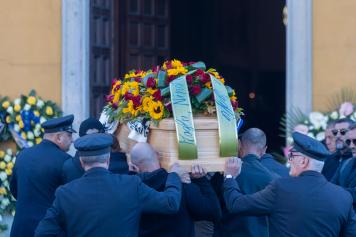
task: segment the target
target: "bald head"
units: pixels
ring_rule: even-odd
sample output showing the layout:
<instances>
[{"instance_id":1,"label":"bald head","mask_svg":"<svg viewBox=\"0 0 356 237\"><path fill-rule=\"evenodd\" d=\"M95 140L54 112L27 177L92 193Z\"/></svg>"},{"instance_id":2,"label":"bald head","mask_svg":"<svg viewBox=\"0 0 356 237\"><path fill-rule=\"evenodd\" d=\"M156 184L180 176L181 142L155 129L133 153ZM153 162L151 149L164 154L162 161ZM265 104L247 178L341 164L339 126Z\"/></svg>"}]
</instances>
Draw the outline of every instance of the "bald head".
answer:
<instances>
[{"instance_id":1,"label":"bald head","mask_svg":"<svg viewBox=\"0 0 356 237\"><path fill-rule=\"evenodd\" d=\"M263 155L266 149L266 136L264 132L260 129L256 128L250 128L244 132L241 138L241 144L240 148L241 154L242 157L247 155L249 154L253 154L259 156L259 157Z\"/></svg>"},{"instance_id":2,"label":"bald head","mask_svg":"<svg viewBox=\"0 0 356 237\"><path fill-rule=\"evenodd\" d=\"M131 158L131 162L139 168L140 172L150 172L160 168L159 164L158 155L158 154L153 148L150 144L142 142L143 143L139 143L135 144L131 150L130 156Z\"/></svg>"}]
</instances>

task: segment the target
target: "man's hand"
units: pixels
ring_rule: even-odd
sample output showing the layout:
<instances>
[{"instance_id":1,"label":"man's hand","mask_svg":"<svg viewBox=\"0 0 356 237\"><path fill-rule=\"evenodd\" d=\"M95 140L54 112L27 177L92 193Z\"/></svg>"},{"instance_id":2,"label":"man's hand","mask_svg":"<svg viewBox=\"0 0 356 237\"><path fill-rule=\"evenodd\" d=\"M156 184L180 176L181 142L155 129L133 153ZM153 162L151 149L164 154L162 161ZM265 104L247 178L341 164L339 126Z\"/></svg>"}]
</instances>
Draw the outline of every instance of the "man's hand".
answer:
<instances>
[{"instance_id":1,"label":"man's hand","mask_svg":"<svg viewBox=\"0 0 356 237\"><path fill-rule=\"evenodd\" d=\"M198 164L194 164L193 166L192 164L191 173L191 178L196 179L204 177L206 175L206 171L205 170L202 166Z\"/></svg>"},{"instance_id":2,"label":"man's hand","mask_svg":"<svg viewBox=\"0 0 356 237\"><path fill-rule=\"evenodd\" d=\"M233 157L226 160L225 164L224 175L230 175L234 178L235 178L240 174L241 170L241 168L242 162L240 158Z\"/></svg>"},{"instance_id":3,"label":"man's hand","mask_svg":"<svg viewBox=\"0 0 356 237\"><path fill-rule=\"evenodd\" d=\"M182 183L191 183L190 177L188 171L184 170L178 163L174 163L171 167L170 169L170 173L174 172L177 173L180 178Z\"/></svg>"},{"instance_id":4,"label":"man's hand","mask_svg":"<svg viewBox=\"0 0 356 237\"><path fill-rule=\"evenodd\" d=\"M129 171L137 173L139 173L139 168L134 164L130 162L128 162L128 165Z\"/></svg>"}]
</instances>

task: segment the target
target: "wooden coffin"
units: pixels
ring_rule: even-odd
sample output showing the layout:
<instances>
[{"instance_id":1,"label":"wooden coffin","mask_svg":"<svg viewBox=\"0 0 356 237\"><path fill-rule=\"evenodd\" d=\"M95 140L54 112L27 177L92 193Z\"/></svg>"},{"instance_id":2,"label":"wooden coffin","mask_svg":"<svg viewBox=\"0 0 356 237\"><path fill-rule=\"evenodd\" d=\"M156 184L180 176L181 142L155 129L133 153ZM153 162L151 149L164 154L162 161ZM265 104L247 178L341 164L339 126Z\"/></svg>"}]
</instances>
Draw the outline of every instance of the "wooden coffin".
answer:
<instances>
[{"instance_id":1,"label":"wooden coffin","mask_svg":"<svg viewBox=\"0 0 356 237\"><path fill-rule=\"evenodd\" d=\"M194 117L194 122L198 151L198 159L192 160L178 160L178 150L176 130L173 118L161 120L158 127L151 125L148 138L148 142L159 152L161 165L163 168L168 169L173 163L177 162L186 169L190 170L191 165L198 163L202 165L207 171L223 171L226 158L219 157L219 146L218 123L216 117ZM128 139L129 129L125 124L121 124L116 132L116 136L118 137L121 149L125 151L129 158L129 153L132 147L136 142L130 139Z\"/></svg>"}]
</instances>

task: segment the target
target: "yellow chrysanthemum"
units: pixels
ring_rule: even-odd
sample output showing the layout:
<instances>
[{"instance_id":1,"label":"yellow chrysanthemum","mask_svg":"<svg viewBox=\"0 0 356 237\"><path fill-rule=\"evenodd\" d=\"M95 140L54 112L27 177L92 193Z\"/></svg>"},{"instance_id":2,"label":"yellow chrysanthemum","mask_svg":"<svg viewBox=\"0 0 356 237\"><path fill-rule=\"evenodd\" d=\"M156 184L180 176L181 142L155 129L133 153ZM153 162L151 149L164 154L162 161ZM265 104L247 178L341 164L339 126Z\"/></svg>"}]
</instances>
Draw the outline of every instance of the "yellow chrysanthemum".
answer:
<instances>
[{"instance_id":1,"label":"yellow chrysanthemum","mask_svg":"<svg viewBox=\"0 0 356 237\"><path fill-rule=\"evenodd\" d=\"M0 190L0 195L6 195L7 193L6 189L3 187L1 187Z\"/></svg>"},{"instance_id":2,"label":"yellow chrysanthemum","mask_svg":"<svg viewBox=\"0 0 356 237\"><path fill-rule=\"evenodd\" d=\"M149 112L151 103L152 103L152 99L149 97L144 97L142 103L142 107L144 112Z\"/></svg>"},{"instance_id":3,"label":"yellow chrysanthemum","mask_svg":"<svg viewBox=\"0 0 356 237\"><path fill-rule=\"evenodd\" d=\"M178 68L183 67L183 63L182 65L181 61L174 59L171 61L172 68Z\"/></svg>"},{"instance_id":4,"label":"yellow chrysanthemum","mask_svg":"<svg viewBox=\"0 0 356 237\"><path fill-rule=\"evenodd\" d=\"M225 82L224 78L221 77L217 79L223 84L225 84Z\"/></svg>"},{"instance_id":5,"label":"yellow chrysanthemum","mask_svg":"<svg viewBox=\"0 0 356 237\"><path fill-rule=\"evenodd\" d=\"M120 98L120 92L118 91L119 92L115 92L114 97L112 102L114 103L118 103L118 102Z\"/></svg>"},{"instance_id":6,"label":"yellow chrysanthemum","mask_svg":"<svg viewBox=\"0 0 356 237\"><path fill-rule=\"evenodd\" d=\"M9 123L11 122L11 117L10 116L6 116L6 122Z\"/></svg>"},{"instance_id":7,"label":"yellow chrysanthemum","mask_svg":"<svg viewBox=\"0 0 356 237\"><path fill-rule=\"evenodd\" d=\"M12 169L14 165L12 162L9 162L7 165L7 169Z\"/></svg>"},{"instance_id":8,"label":"yellow chrysanthemum","mask_svg":"<svg viewBox=\"0 0 356 237\"><path fill-rule=\"evenodd\" d=\"M149 111L150 116L154 119L157 120L161 119L163 116L163 108L164 110L163 104L159 101L156 102L152 101Z\"/></svg>"},{"instance_id":9,"label":"yellow chrysanthemum","mask_svg":"<svg viewBox=\"0 0 356 237\"><path fill-rule=\"evenodd\" d=\"M179 68L172 69L168 69L167 72L168 76L177 76L179 74L183 74L183 75L187 73L188 71L187 69L183 67L179 67Z\"/></svg>"},{"instance_id":10,"label":"yellow chrysanthemum","mask_svg":"<svg viewBox=\"0 0 356 237\"><path fill-rule=\"evenodd\" d=\"M3 160L1 163L0 161L0 169L5 169L6 168L6 164Z\"/></svg>"},{"instance_id":11,"label":"yellow chrysanthemum","mask_svg":"<svg viewBox=\"0 0 356 237\"><path fill-rule=\"evenodd\" d=\"M232 96L231 95L230 100L235 101L237 100L237 97L236 96Z\"/></svg>"},{"instance_id":12,"label":"yellow chrysanthemum","mask_svg":"<svg viewBox=\"0 0 356 237\"><path fill-rule=\"evenodd\" d=\"M122 85L121 89L122 87L121 91L121 95L125 95L130 89L130 84L129 83L131 82L126 82Z\"/></svg>"},{"instance_id":13,"label":"yellow chrysanthemum","mask_svg":"<svg viewBox=\"0 0 356 237\"><path fill-rule=\"evenodd\" d=\"M212 89L212 86L210 81L208 82L207 82L203 85L206 85L204 86L210 89Z\"/></svg>"},{"instance_id":14,"label":"yellow chrysanthemum","mask_svg":"<svg viewBox=\"0 0 356 237\"><path fill-rule=\"evenodd\" d=\"M24 124L22 120L21 119L18 123L18 124L21 129L24 128Z\"/></svg>"},{"instance_id":15,"label":"yellow chrysanthemum","mask_svg":"<svg viewBox=\"0 0 356 237\"><path fill-rule=\"evenodd\" d=\"M146 90L149 94L153 95L157 90L158 89L147 88L147 90Z\"/></svg>"},{"instance_id":16,"label":"yellow chrysanthemum","mask_svg":"<svg viewBox=\"0 0 356 237\"><path fill-rule=\"evenodd\" d=\"M6 109L10 106L10 102L9 101L5 101L2 103L2 107L5 109Z\"/></svg>"},{"instance_id":17,"label":"yellow chrysanthemum","mask_svg":"<svg viewBox=\"0 0 356 237\"><path fill-rule=\"evenodd\" d=\"M5 152L1 150L0 151L0 158L3 158L5 156Z\"/></svg>"},{"instance_id":18,"label":"yellow chrysanthemum","mask_svg":"<svg viewBox=\"0 0 356 237\"><path fill-rule=\"evenodd\" d=\"M127 107L122 109L123 113L132 113L133 109L134 111L133 104L133 103L130 99L127 104Z\"/></svg>"},{"instance_id":19,"label":"yellow chrysanthemum","mask_svg":"<svg viewBox=\"0 0 356 237\"><path fill-rule=\"evenodd\" d=\"M43 138L38 137L40 138L36 138L35 143L36 141L36 145L37 144L41 143L42 139Z\"/></svg>"},{"instance_id":20,"label":"yellow chrysanthemum","mask_svg":"<svg viewBox=\"0 0 356 237\"><path fill-rule=\"evenodd\" d=\"M15 120L18 122L22 120L21 115L16 115Z\"/></svg>"},{"instance_id":21,"label":"yellow chrysanthemum","mask_svg":"<svg viewBox=\"0 0 356 237\"><path fill-rule=\"evenodd\" d=\"M37 101L35 97L33 96L29 96L27 99L27 103L31 105L35 105Z\"/></svg>"},{"instance_id":22,"label":"yellow chrysanthemum","mask_svg":"<svg viewBox=\"0 0 356 237\"><path fill-rule=\"evenodd\" d=\"M39 111L35 110L37 111L34 111L34 115L38 117L39 115L40 117L40 115Z\"/></svg>"},{"instance_id":23,"label":"yellow chrysanthemum","mask_svg":"<svg viewBox=\"0 0 356 237\"><path fill-rule=\"evenodd\" d=\"M8 176L12 175L12 169L5 169L5 171Z\"/></svg>"},{"instance_id":24,"label":"yellow chrysanthemum","mask_svg":"<svg viewBox=\"0 0 356 237\"><path fill-rule=\"evenodd\" d=\"M53 115L53 110L51 106L47 106L46 109L46 114L50 116Z\"/></svg>"},{"instance_id":25,"label":"yellow chrysanthemum","mask_svg":"<svg viewBox=\"0 0 356 237\"><path fill-rule=\"evenodd\" d=\"M121 85L121 81L118 80L112 87L111 94L115 94L116 92L116 90L115 90L117 86L120 86Z\"/></svg>"},{"instance_id":26,"label":"yellow chrysanthemum","mask_svg":"<svg viewBox=\"0 0 356 237\"><path fill-rule=\"evenodd\" d=\"M21 110L21 106L19 104L15 104L14 107L14 111L19 112Z\"/></svg>"}]
</instances>

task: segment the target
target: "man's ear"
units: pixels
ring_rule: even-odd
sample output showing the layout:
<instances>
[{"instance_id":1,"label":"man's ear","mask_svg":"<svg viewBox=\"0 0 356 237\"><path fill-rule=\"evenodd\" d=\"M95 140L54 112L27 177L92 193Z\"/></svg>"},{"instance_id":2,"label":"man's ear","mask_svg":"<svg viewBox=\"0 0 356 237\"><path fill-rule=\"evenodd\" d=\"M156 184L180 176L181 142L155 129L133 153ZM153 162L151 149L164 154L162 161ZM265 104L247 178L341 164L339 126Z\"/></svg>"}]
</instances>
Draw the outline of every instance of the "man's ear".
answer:
<instances>
[{"instance_id":1,"label":"man's ear","mask_svg":"<svg viewBox=\"0 0 356 237\"><path fill-rule=\"evenodd\" d=\"M303 168L304 168L308 167L309 163L309 158L304 157L302 160L302 164Z\"/></svg>"}]
</instances>

